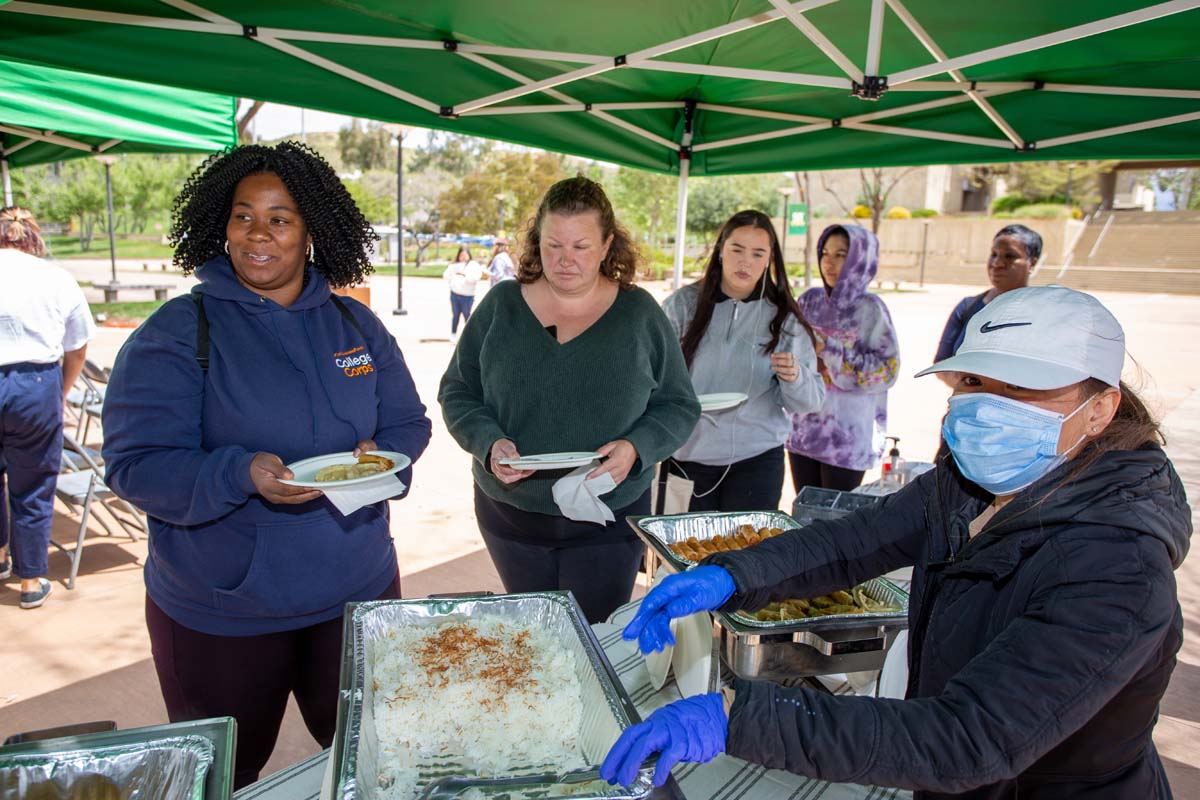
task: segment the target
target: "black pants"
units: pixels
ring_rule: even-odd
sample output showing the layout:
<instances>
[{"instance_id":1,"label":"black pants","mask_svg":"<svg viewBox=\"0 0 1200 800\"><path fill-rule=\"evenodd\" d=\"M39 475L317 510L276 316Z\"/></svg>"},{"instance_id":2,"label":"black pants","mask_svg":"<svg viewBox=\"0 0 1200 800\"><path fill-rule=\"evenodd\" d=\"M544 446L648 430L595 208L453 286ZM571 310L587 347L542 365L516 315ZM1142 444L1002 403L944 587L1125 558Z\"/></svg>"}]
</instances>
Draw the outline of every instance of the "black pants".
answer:
<instances>
[{"instance_id":1,"label":"black pants","mask_svg":"<svg viewBox=\"0 0 1200 800\"><path fill-rule=\"evenodd\" d=\"M784 475L783 445L780 445L755 456L736 462L726 467L669 459L665 463L670 473L694 481L693 495L688 511L735 512L777 510L780 502Z\"/></svg>"},{"instance_id":2,"label":"black pants","mask_svg":"<svg viewBox=\"0 0 1200 800\"><path fill-rule=\"evenodd\" d=\"M650 514L650 490L626 507L614 510L615 521L606 526L570 520L560 516L528 512L490 498L475 486L475 508L479 529L506 591L514 593L559 590L570 590L591 624L604 621L620 606L629 601L636 576L644 555L644 544L630 531L625 517Z\"/></svg>"},{"instance_id":3,"label":"black pants","mask_svg":"<svg viewBox=\"0 0 1200 800\"><path fill-rule=\"evenodd\" d=\"M815 460L805 456L789 452L788 455L795 492L806 486L812 486L843 491L849 491L861 485L865 470L852 470L838 467Z\"/></svg>"},{"instance_id":4,"label":"black pants","mask_svg":"<svg viewBox=\"0 0 1200 800\"><path fill-rule=\"evenodd\" d=\"M295 630L253 636L221 636L202 633L176 623L147 595L145 611L155 666L170 721L175 722L232 715L238 723L234 783L236 790L256 781L273 752L290 693L294 694L307 729L322 747L330 747L335 734L342 649L342 617ZM401 596L399 574L378 599L397 599Z\"/></svg>"}]
</instances>

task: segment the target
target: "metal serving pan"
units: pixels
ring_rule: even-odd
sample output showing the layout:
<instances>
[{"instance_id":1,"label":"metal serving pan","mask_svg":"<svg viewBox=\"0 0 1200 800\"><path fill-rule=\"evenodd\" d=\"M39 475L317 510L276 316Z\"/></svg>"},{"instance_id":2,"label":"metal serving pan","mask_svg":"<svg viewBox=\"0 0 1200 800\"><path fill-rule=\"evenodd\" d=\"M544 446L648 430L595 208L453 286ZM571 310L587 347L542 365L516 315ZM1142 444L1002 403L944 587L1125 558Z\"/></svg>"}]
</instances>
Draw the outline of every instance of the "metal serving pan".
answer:
<instances>
[{"instance_id":1,"label":"metal serving pan","mask_svg":"<svg viewBox=\"0 0 1200 800\"><path fill-rule=\"evenodd\" d=\"M711 513L697 512L677 515L629 517L628 521L635 532L672 572L682 572L692 567L695 563L676 555L668 546L694 537L698 539L709 539L718 534L727 535L740 525L747 524L757 529L765 527L769 528L794 529L801 526L791 517L780 511L755 512Z\"/></svg>"},{"instance_id":2,"label":"metal serving pan","mask_svg":"<svg viewBox=\"0 0 1200 800\"><path fill-rule=\"evenodd\" d=\"M517 623L540 627L554 633L563 647L574 654L583 695L583 715L580 744L585 761L598 766L623 729L642 721L597 641L576 601L567 591L522 594L348 603L344 620L344 648L337 734L333 745L334 797L338 800L372 800L382 795L378 783L378 745L374 723L373 653L376 643L387 636L387 631L403 626L429 627L482 614L506 617ZM491 777L498 779L494 784L472 781L472 788L486 797L499 797L516 791L507 778L529 774L534 782L518 790L525 798L568 797L584 800L632 800L646 797L653 789L651 767L643 767L633 787L612 787L602 781L559 784L546 782L544 765L530 765L529 769ZM441 779L474 775L452 754L432 766L422 766L418 791Z\"/></svg>"},{"instance_id":3,"label":"metal serving pan","mask_svg":"<svg viewBox=\"0 0 1200 800\"><path fill-rule=\"evenodd\" d=\"M909 594L886 578L876 578L863 584L867 597L901 607L898 612L831 615L814 618L776 622L760 621L741 613L715 612L714 637L719 638L722 659L738 677L777 680L807 676L881 669L887 651L898 632L908 627Z\"/></svg>"},{"instance_id":4,"label":"metal serving pan","mask_svg":"<svg viewBox=\"0 0 1200 800\"><path fill-rule=\"evenodd\" d=\"M868 597L900 606L900 611L883 614L845 614L782 622L763 622L739 613L714 613L714 638L718 641L723 662L739 677L773 680L852 671L879 669L897 632L907 627L908 594L890 581L879 577L863 585ZM693 537L703 539L733 531L739 525L795 529L804 527L782 511L731 513L695 513L663 516L629 517L629 524L670 571L681 572L695 565L673 553L668 545ZM832 505L851 496L837 491L827 498ZM828 508L828 517L845 515L849 509Z\"/></svg>"},{"instance_id":5,"label":"metal serving pan","mask_svg":"<svg viewBox=\"0 0 1200 800\"><path fill-rule=\"evenodd\" d=\"M232 717L24 742L0 748L0 799L24 797L33 784L50 783L64 797L73 790L78 791L80 782L102 779L119 790L122 796L152 797L158 800L227 800L231 791L235 729Z\"/></svg>"}]
</instances>

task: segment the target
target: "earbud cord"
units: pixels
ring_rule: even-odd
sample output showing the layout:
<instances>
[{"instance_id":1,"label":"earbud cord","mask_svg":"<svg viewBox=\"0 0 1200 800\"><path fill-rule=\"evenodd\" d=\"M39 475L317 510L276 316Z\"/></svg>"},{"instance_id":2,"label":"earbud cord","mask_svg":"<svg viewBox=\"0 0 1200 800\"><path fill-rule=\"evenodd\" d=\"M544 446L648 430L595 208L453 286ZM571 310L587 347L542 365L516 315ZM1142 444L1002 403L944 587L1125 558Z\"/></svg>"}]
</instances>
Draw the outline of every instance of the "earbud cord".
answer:
<instances>
[{"instance_id":1,"label":"earbud cord","mask_svg":"<svg viewBox=\"0 0 1200 800\"><path fill-rule=\"evenodd\" d=\"M757 301L754 309L750 327L749 346L749 371L745 394L747 399L736 411L730 427L730 445L728 461L723 472L714 485L702 493L697 493L693 490L692 497L696 499L708 496L719 488L729 473L733 465L736 452L737 434L737 424L745 407L749 405L750 393L753 386L755 349L756 345L758 316L763 304ZM767 275L769 271L769 266L763 273L759 300L765 299L765 290ZM716 420L710 415L702 413L701 417L716 425ZM691 480L681 466L675 461L675 466L682 473L685 479Z\"/></svg>"}]
</instances>

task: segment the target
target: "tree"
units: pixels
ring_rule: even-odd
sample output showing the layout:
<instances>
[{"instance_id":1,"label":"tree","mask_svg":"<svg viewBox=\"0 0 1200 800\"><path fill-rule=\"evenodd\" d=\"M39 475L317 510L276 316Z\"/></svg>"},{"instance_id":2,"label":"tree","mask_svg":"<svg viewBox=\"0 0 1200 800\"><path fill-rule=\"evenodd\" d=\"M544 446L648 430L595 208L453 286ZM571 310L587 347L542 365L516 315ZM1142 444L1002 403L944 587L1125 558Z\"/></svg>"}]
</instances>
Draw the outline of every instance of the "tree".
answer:
<instances>
[{"instance_id":1,"label":"tree","mask_svg":"<svg viewBox=\"0 0 1200 800\"><path fill-rule=\"evenodd\" d=\"M900 170L890 170L882 168L859 169L860 182L859 189L861 195L857 199L871 211L872 232L878 234L879 227L888 198L898 183L917 167ZM819 173L823 189L833 197L847 217L853 217L853 205L849 204L830 187L824 173Z\"/></svg>"},{"instance_id":2,"label":"tree","mask_svg":"<svg viewBox=\"0 0 1200 800\"><path fill-rule=\"evenodd\" d=\"M447 172L457 177L462 177L476 169L495 149L495 142L468 135L430 130L426 145L419 149L411 164L412 172L420 172L431 167Z\"/></svg>"},{"instance_id":3,"label":"tree","mask_svg":"<svg viewBox=\"0 0 1200 800\"><path fill-rule=\"evenodd\" d=\"M553 153L509 150L495 150L477 170L468 174L457 184L440 195L437 206L441 215L443 231L481 233L495 230L498 210L497 194L506 195L505 220L516 220L518 228L535 212L537 203L552 184L563 177L561 157Z\"/></svg>"},{"instance_id":4,"label":"tree","mask_svg":"<svg viewBox=\"0 0 1200 800\"><path fill-rule=\"evenodd\" d=\"M49 217L58 220L78 219L78 233L80 249L85 252L90 249L97 224L101 224L106 212L106 193L103 167L92 158L84 158L63 162L55 180L48 181L43 188L46 197L45 206Z\"/></svg>"},{"instance_id":5,"label":"tree","mask_svg":"<svg viewBox=\"0 0 1200 800\"><path fill-rule=\"evenodd\" d=\"M664 225L669 225L676 212L677 187L678 179L673 176L624 167L617 172L613 185L613 202L619 219L643 235L654 248L660 245L659 238Z\"/></svg>"},{"instance_id":6,"label":"tree","mask_svg":"<svg viewBox=\"0 0 1200 800\"><path fill-rule=\"evenodd\" d=\"M1169 193L1174 197L1174 210L1184 210L1200 208L1200 170L1183 168L1160 169L1151 174L1150 183L1158 192Z\"/></svg>"},{"instance_id":7,"label":"tree","mask_svg":"<svg viewBox=\"0 0 1200 800\"><path fill-rule=\"evenodd\" d=\"M349 124L342 127L338 132L337 146L344 165L349 168L356 168L364 172L374 169L394 169L395 151L392 134L378 122L370 122L365 126L356 118Z\"/></svg>"},{"instance_id":8,"label":"tree","mask_svg":"<svg viewBox=\"0 0 1200 800\"><path fill-rule=\"evenodd\" d=\"M151 217L171 209L176 195L197 162L196 156L176 154L148 154L122 157L112 168L114 207L122 210L122 218L126 223L128 233L144 233Z\"/></svg>"},{"instance_id":9,"label":"tree","mask_svg":"<svg viewBox=\"0 0 1200 800\"><path fill-rule=\"evenodd\" d=\"M1070 198L1072 205L1081 206L1099 203L1098 175L1110 171L1117 161L1091 161L1069 162L1058 161L1053 162L1022 162L992 165L993 172L1004 177L1008 186L1008 193L1023 197L1031 203L1043 202L1064 203L1067 197L1067 188L1070 183Z\"/></svg>"},{"instance_id":10,"label":"tree","mask_svg":"<svg viewBox=\"0 0 1200 800\"><path fill-rule=\"evenodd\" d=\"M772 174L694 178L689 183L689 191L687 215L687 229L704 237L707 243L731 216L741 210L756 209L772 216L779 208L778 194L776 190L779 180Z\"/></svg>"},{"instance_id":11,"label":"tree","mask_svg":"<svg viewBox=\"0 0 1200 800\"><path fill-rule=\"evenodd\" d=\"M390 187L387 179L388 173L380 171L372 171L357 179L343 179L343 183L357 206L365 218L373 224L383 224L390 221L394 222L396 208L395 199L396 175L390 175Z\"/></svg>"}]
</instances>

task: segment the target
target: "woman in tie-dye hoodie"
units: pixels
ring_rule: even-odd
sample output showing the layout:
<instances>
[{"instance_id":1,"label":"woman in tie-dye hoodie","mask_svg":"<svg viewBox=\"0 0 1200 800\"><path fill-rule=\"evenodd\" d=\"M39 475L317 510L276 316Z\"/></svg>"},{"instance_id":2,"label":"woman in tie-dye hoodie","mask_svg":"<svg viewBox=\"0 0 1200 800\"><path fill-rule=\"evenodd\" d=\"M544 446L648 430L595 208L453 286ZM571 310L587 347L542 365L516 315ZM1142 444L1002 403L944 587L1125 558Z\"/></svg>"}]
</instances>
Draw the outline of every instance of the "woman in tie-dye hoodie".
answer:
<instances>
[{"instance_id":1,"label":"woman in tie-dye hoodie","mask_svg":"<svg viewBox=\"0 0 1200 800\"><path fill-rule=\"evenodd\" d=\"M821 342L818 348L819 366L828 388L821 410L792 417L792 432L786 445L796 491L807 485L848 491L859 485L866 470L873 466L881 454L886 426L887 392L898 378L899 350L894 326L883 300L866 290L878 269L879 246L876 236L861 226L834 226L827 228L819 238L817 252L824 286L810 289L799 300L800 309Z\"/></svg>"}]
</instances>

